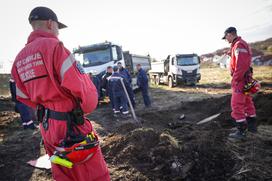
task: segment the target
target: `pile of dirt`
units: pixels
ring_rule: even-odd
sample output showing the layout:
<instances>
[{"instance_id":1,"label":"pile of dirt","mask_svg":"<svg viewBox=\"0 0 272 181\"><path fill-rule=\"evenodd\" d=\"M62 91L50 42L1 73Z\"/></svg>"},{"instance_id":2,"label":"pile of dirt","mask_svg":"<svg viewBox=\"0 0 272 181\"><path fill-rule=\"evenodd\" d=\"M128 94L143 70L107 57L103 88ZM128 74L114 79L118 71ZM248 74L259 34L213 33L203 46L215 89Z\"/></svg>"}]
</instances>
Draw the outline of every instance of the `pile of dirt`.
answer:
<instances>
[{"instance_id":1,"label":"pile of dirt","mask_svg":"<svg viewBox=\"0 0 272 181\"><path fill-rule=\"evenodd\" d=\"M231 152L224 146L225 144L223 140L224 134L215 134L205 131L196 131L192 134L184 137L186 139L177 139L171 131L157 132L150 128L138 128L123 136L118 135L112 136L111 141L107 141L108 143L103 146L103 151L108 162L118 167L117 165L131 167L139 171L137 179L134 175L126 175L126 179L154 180L160 178L160 180L177 180L181 179L200 180L199 178L203 178L205 180L212 178L215 180L221 180L231 176L234 172L232 169L235 164L234 160L231 156ZM139 177L140 174L143 177Z\"/></svg>"},{"instance_id":2,"label":"pile of dirt","mask_svg":"<svg viewBox=\"0 0 272 181\"><path fill-rule=\"evenodd\" d=\"M120 127L116 133L105 139L105 142L102 148L107 162L112 171L112 175L113 180L246 180L261 180L270 179L272 174L272 166L270 162L272 159L271 151L272 147L272 130L270 125L270 121L272 114L269 110L272 106L272 94L259 93L254 99L258 116L260 134L255 135L249 134L245 141L236 143L228 141L227 136L233 126L230 115L230 96L226 96L221 98L213 98L195 102L184 103L179 107L162 111L142 114L140 118L144 120L143 128L134 127L129 124L125 124ZM222 113L219 117L208 123L201 125L195 124L202 119L220 112ZM173 128L168 126L168 122L180 122L179 126ZM181 113L185 113L186 117L184 121L177 120Z\"/></svg>"},{"instance_id":3,"label":"pile of dirt","mask_svg":"<svg viewBox=\"0 0 272 181\"><path fill-rule=\"evenodd\" d=\"M119 135L115 136L112 136L111 141L103 146L103 151L106 156L107 161L115 165L121 164L122 166L129 165L134 168L140 172L145 172L142 177L150 176L148 177L154 179L159 177L164 174L167 179L172 173L171 166L175 161L177 159L176 155L180 152L181 147L176 139L166 132L160 133L151 128L138 128L123 137ZM138 177L139 180L141 177Z\"/></svg>"}]
</instances>

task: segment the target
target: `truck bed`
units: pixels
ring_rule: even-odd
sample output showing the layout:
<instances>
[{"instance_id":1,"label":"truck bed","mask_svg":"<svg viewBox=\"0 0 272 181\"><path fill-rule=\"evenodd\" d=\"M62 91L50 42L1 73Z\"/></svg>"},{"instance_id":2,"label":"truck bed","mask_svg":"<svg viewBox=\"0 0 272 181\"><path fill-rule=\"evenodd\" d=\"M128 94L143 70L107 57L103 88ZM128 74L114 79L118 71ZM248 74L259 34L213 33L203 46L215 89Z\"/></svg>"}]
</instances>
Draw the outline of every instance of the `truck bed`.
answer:
<instances>
[{"instance_id":1,"label":"truck bed","mask_svg":"<svg viewBox=\"0 0 272 181\"><path fill-rule=\"evenodd\" d=\"M156 73L154 72L159 73L164 73L164 62L151 62L151 68L150 72L153 72Z\"/></svg>"}]
</instances>

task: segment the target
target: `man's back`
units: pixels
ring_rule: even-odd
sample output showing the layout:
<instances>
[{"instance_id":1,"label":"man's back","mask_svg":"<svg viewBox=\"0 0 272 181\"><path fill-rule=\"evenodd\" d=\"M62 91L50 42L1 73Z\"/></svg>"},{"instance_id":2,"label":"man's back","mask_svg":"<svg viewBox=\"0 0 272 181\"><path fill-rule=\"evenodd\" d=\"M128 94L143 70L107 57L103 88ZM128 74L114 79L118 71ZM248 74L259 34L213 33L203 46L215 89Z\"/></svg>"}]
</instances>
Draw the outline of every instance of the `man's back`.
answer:
<instances>
[{"instance_id":1,"label":"man's back","mask_svg":"<svg viewBox=\"0 0 272 181\"><path fill-rule=\"evenodd\" d=\"M86 102L82 107L86 112L90 112L95 108L94 104L96 99L92 99L96 96L96 91L89 81L87 76L83 75L77 70L75 61L71 54L56 37L48 33L40 31L33 31L28 39L28 43L23 49L16 58L12 71L13 76L17 80L16 83L21 94L21 101L36 108L36 105L41 104L47 108L57 111L65 112L66 111L71 111L76 105L74 97L78 97L81 101L88 102L88 107ZM82 100L82 94L89 95ZM76 85L77 82L83 85ZM86 86L86 90L82 88ZM92 106L91 110L89 106Z\"/></svg>"},{"instance_id":2,"label":"man's back","mask_svg":"<svg viewBox=\"0 0 272 181\"><path fill-rule=\"evenodd\" d=\"M146 74L144 70L141 68L138 73L137 76L137 82L138 86L142 87L143 86L147 86L148 84L148 79Z\"/></svg>"},{"instance_id":3,"label":"man's back","mask_svg":"<svg viewBox=\"0 0 272 181\"><path fill-rule=\"evenodd\" d=\"M16 95L18 100L29 106L36 107L38 104L37 115L46 153L50 156L52 173L54 180L62 181L73 180L81 181L92 180L110 180L109 173L98 144L98 137L96 136L91 123L83 114L88 113L95 109L97 102L97 92L95 87L80 65L75 60L73 56L63 45L58 39L59 29L67 27L67 26L58 21L56 14L50 9L46 7L36 7L31 12L28 18L33 30L26 45L17 56L12 68L12 75L16 84ZM90 147L83 142L91 135L94 144ZM71 146L85 148L80 150L69 149ZM68 164L63 165L63 161Z\"/></svg>"}]
</instances>

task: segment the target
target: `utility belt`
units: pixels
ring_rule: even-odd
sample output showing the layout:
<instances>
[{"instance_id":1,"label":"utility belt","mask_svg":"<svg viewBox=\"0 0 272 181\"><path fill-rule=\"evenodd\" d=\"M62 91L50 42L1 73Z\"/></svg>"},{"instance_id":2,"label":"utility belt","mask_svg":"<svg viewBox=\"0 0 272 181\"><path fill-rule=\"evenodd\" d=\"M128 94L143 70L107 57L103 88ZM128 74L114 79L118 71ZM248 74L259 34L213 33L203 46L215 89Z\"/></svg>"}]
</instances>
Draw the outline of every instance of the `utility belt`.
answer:
<instances>
[{"instance_id":1,"label":"utility belt","mask_svg":"<svg viewBox=\"0 0 272 181\"><path fill-rule=\"evenodd\" d=\"M48 119L53 119L59 121L66 121L67 127L66 135L65 139L61 140L54 153L50 158L50 162L72 169L73 165L82 163L93 157L96 152L98 148L99 143L97 135L92 131L86 135L83 135L77 127L79 125L84 125L84 118L83 111L79 108L74 109L70 112L59 112L48 109L41 105L37 106L37 119L42 125L45 131L49 130L48 129L49 125Z\"/></svg>"},{"instance_id":2,"label":"utility belt","mask_svg":"<svg viewBox=\"0 0 272 181\"><path fill-rule=\"evenodd\" d=\"M68 112L59 112L48 109L41 105L38 105L37 110L37 114L36 112L37 119L43 126L45 130L47 130L49 125L48 124L48 119L50 118L55 120L64 121L69 121L69 120L76 125L83 125L84 123L84 118L83 111L79 108L73 109L72 111Z\"/></svg>"}]
</instances>

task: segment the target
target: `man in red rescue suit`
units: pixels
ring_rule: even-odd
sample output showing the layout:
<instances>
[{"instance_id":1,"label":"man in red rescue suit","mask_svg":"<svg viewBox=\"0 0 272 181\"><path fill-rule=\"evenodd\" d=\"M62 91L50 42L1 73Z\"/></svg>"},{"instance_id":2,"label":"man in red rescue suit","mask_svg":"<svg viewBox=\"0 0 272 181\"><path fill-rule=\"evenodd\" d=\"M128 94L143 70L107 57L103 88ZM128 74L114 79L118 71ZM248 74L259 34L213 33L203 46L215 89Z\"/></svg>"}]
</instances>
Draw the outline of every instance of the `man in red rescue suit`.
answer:
<instances>
[{"instance_id":1,"label":"man in red rescue suit","mask_svg":"<svg viewBox=\"0 0 272 181\"><path fill-rule=\"evenodd\" d=\"M251 66L251 51L249 46L241 37L237 36L237 31L235 27L230 27L225 30L224 37L221 39L224 39L231 44L231 54L230 69L232 78L231 82L232 92L231 105L232 111L231 116L236 122L237 130L229 135L230 139L238 140L242 139L246 136L245 133L246 130L253 133L257 133L256 120L256 114L255 107L251 95L244 92L244 87L248 79L252 79L253 72Z\"/></svg>"},{"instance_id":2,"label":"man in red rescue suit","mask_svg":"<svg viewBox=\"0 0 272 181\"><path fill-rule=\"evenodd\" d=\"M24 48L20 51L16 58L12 68L12 75L16 83L16 95L19 101L34 108L39 107L38 115L42 114L40 128L46 151L50 156L54 156L57 148L60 149L60 143L74 143L79 136L86 138L88 133L95 135L91 122L84 117L83 113L90 113L96 108L97 102L97 92L95 87L84 72L81 66L75 60L73 56L58 39L58 30L67 27L58 21L56 14L50 9L45 7L36 7L31 12L29 16L29 22L33 29ZM90 154L81 163L76 163L70 168L57 164L52 163L52 174L54 179L58 181L79 181L92 180L101 181L110 180L109 173L99 146L95 146L96 150ZM77 115L71 112L80 106L82 118L80 123L75 121L76 119L71 119L72 115ZM88 151L86 147L82 147L84 151ZM73 140L72 133L74 134Z\"/></svg>"}]
</instances>

